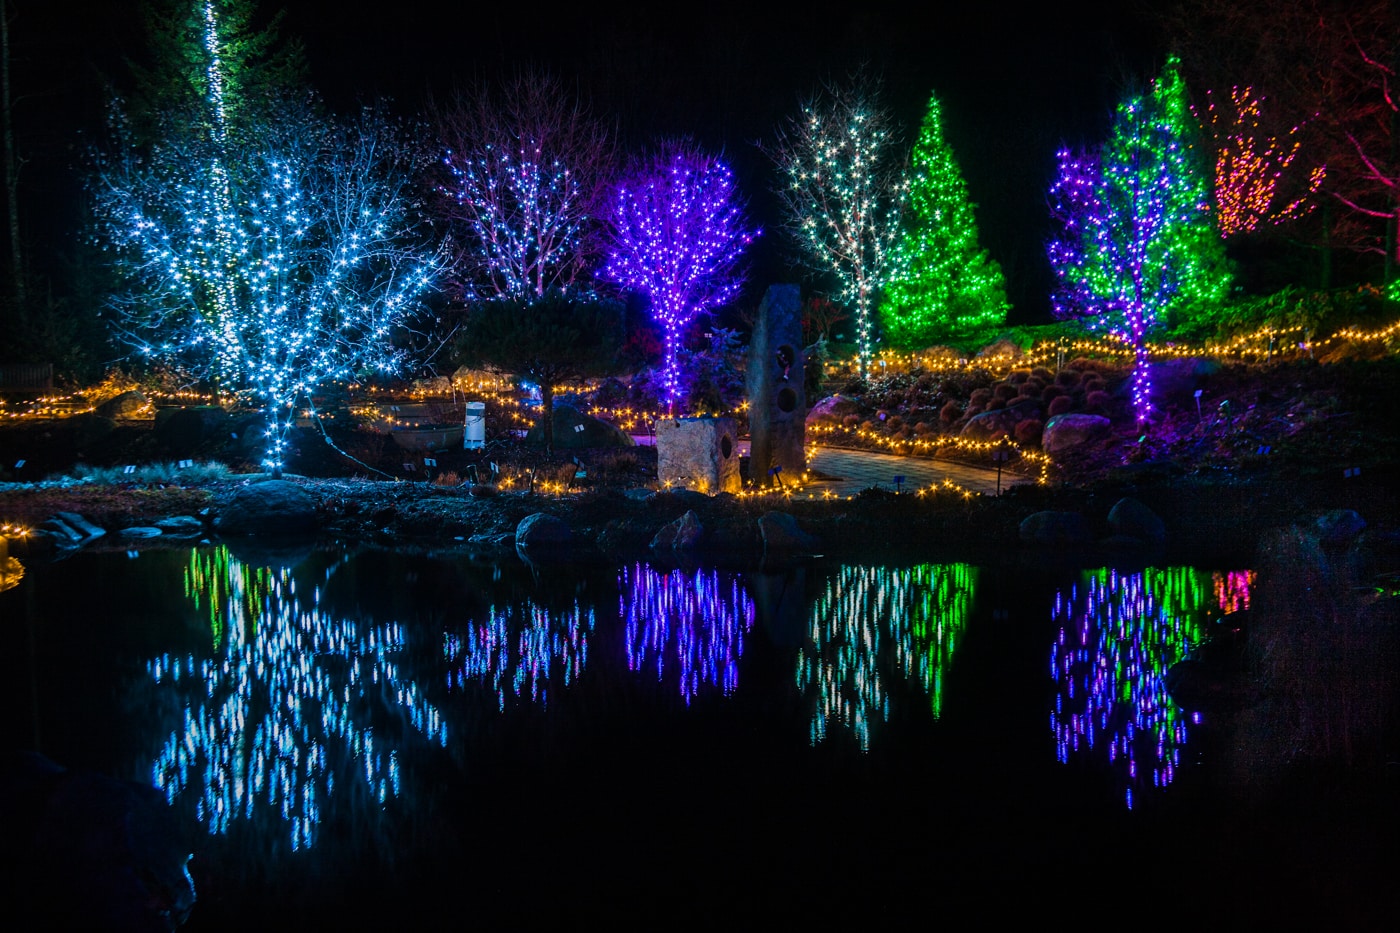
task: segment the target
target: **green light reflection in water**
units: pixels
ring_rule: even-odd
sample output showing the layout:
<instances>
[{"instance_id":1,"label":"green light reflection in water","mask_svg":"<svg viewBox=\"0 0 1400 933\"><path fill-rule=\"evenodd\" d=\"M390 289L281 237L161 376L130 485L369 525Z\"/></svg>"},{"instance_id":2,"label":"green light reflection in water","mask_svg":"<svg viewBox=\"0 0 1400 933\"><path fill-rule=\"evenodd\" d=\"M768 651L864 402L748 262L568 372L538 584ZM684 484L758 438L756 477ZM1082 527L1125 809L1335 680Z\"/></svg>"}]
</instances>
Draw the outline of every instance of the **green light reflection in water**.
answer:
<instances>
[{"instance_id":1,"label":"green light reflection in water","mask_svg":"<svg viewBox=\"0 0 1400 933\"><path fill-rule=\"evenodd\" d=\"M339 793L361 798L364 788L380 806L401 790L392 719L376 717L376 730L364 721L372 711L384 709L433 742L446 745L446 730L440 713L400 671L396 658L406 647L406 631L397 623L365 627L352 620L330 618L319 610L321 588L314 588L304 606L290 570L249 567L221 548L195 555L185 573L187 593L208 610L215 646L212 658L163 655L148 662L147 669L155 683L178 691L184 703L183 722L168 737L152 769L152 780L172 804L185 793L197 794L196 815L211 834L227 833L232 823L274 813L287 825L292 849L313 845L325 805Z\"/></svg>"},{"instance_id":2,"label":"green light reflection in water","mask_svg":"<svg viewBox=\"0 0 1400 933\"><path fill-rule=\"evenodd\" d=\"M809 643L798 653L797 688L817 694L809 735L813 745L826 739L833 725L850 728L864 752L869 750L873 725L890 716L890 695L895 678L912 679L926 691L934 717L942 714L944 677L968 621L975 596L977 570L966 564L925 564L909 568L845 566L833 575L813 606L809 628Z\"/></svg>"}]
</instances>

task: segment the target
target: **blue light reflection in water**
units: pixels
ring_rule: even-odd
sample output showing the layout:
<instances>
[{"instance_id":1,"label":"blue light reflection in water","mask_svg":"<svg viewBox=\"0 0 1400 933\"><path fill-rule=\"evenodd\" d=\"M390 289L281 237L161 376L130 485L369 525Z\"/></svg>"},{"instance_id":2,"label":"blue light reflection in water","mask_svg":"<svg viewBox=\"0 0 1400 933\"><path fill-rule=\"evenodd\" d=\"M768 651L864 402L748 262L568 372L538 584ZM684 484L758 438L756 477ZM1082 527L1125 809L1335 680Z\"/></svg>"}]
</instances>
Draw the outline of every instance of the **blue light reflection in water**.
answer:
<instances>
[{"instance_id":1,"label":"blue light reflection in water","mask_svg":"<svg viewBox=\"0 0 1400 933\"><path fill-rule=\"evenodd\" d=\"M810 741L814 745L826 739L833 723L851 729L864 752L869 750L873 725L890 717L891 677L912 679L927 692L935 718L942 712L944 676L967 624L975 598L977 571L967 564L923 565L907 568L843 566L829 581L814 603L810 619L809 644L798 653L796 679L799 690L815 692L815 708L810 727Z\"/></svg>"},{"instance_id":2,"label":"blue light reflection in water","mask_svg":"<svg viewBox=\"0 0 1400 933\"><path fill-rule=\"evenodd\" d=\"M309 607L299 602L290 570L251 570L222 548L193 552L186 574L187 593L209 610L215 657L161 655L146 666L155 683L177 690L185 698L183 724L170 734L152 769L153 782L173 804L182 794L197 793L196 815L211 834L226 833L235 820L252 819L259 804L267 805L288 823L292 849L313 845L324 805L336 794L351 792L335 780L363 781L379 805L400 794L399 755L388 729L377 733L361 721L367 708L398 710L403 720L429 739L444 746L448 735L441 714L403 674L395 658L406 646L405 632L397 622L367 628L353 621L328 617L319 610L320 589L312 590ZM339 767L348 756L355 769Z\"/></svg>"},{"instance_id":3,"label":"blue light reflection in water","mask_svg":"<svg viewBox=\"0 0 1400 933\"><path fill-rule=\"evenodd\" d=\"M1186 566L1123 574L1107 569L1084 573L1078 583L1055 594L1054 617L1061 627L1051 651L1051 671L1058 689L1050 719L1060 762L1098 750L1118 776L1127 805L1132 808L1135 793L1147 787L1165 788L1174 780L1188 736L1188 717L1169 697L1165 681L1167 670L1200 642L1207 623L1223 609L1248 604L1249 575L1213 575Z\"/></svg>"},{"instance_id":4,"label":"blue light reflection in water","mask_svg":"<svg viewBox=\"0 0 1400 933\"><path fill-rule=\"evenodd\" d=\"M681 570L659 571L639 563L619 573L620 615L626 627L627 662L629 670L638 671L653 666L658 680L663 679L667 656L673 656L678 675L679 690L687 705L704 686L716 687L729 696L738 686L739 662L744 650L744 640L754 624L754 604L736 574L712 570Z\"/></svg>"},{"instance_id":5,"label":"blue light reflection in water","mask_svg":"<svg viewBox=\"0 0 1400 933\"><path fill-rule=\"evenodd\" d=\"M468 622L464 631L448 632L444 637L443 655L448 665L447 682L449 689L459 689L472 681L488 682L497 696L500 711L505 709L508 695L520 698L528 694L530 700L548 705L551 685L567 686L578 680L588 661L589 639L595 625L595 613L575 603L564 611L553 611L534 603L516 603L503 608L492 605L481 622Z\"/></svg>"}]
</instances>

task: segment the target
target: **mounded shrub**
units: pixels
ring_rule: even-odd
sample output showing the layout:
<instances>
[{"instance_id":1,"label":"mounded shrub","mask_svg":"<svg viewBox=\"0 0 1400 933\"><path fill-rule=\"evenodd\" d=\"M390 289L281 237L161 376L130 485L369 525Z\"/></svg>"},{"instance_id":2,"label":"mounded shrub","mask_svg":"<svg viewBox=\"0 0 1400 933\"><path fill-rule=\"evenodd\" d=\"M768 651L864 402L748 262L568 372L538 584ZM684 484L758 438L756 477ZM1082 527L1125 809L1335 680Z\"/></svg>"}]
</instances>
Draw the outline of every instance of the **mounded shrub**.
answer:
<instances>
[{"instance_id":1,"label":"mounded shrub","mask_svg":"<svg viewBox=\"0 0 1400 933\"><path fill-rule=\"evenodd\" d=\"M1024 369L1017 369L1012 371L1006 376L1006 381L1014 385L1019 385L1029 379L1032 371Z\"/></svg>"},{"instance_id":2,"label":"mounded shrub","mask_svg":"<svg viewBox=\"0 0 1400 933\"><path fill-rule=\"evenodd\" d=\"M964 412L964 407L955 401L949 401L941 409L939 415L941 421L949 424L957 420Z\"/></svg>"},{"instance_id":3,"label":"mounded shrub","mask_svg":"<svg viewBox=\"0 0 1400 933\"><path fill-rule=\"evenodd\" d=\"M1037 419L1027 419L1019 422L1014 429L1014 438L1019 445L1026 446L1039 446L1045 423Z\"/></svg>"},{"instance_id":4,"label":"mounded shrub","mask_svg":"<svg viewBox=\"0 0 1400 933\"><path fill-rule=\"evenodd\" d=\"M1073 410L1073 399L1067 395L1059 395L1051 400L1047 410L1050 417L1068 413Z\"/></svg>"},{"instance_id":5,"label":"mounded shrub","mask_svg":"<svg viewBox=\"0 0 1400 933\"><path fill-rule=\"evenodd\" d=\"M1045 387L1042 392L1040 398L1047 403L1048 403L1059 397L1063 397L1067 395L1066 389L1058 385L1053 384Z\"/></svg>"},{"instance_id":6,"label":"mounded shrub","mask_svg":"<svg viewBox=\"0 0 1400 933\"><path fill-rule=\"evenodd\" d=\"M1111 397L1107 392L1100 390L1096 390L1087 393L1085 403L1087 408L1101 411L1106 411L1111 401Z\"/></svg>"},{"instance_id":7,"label":"mounded shrub","mask_svg":"<svg viewBox=\"0 0 1400 933\"><path fill-rule=\"evenodd\" d=\"M992 389L984 387L974 390L970 395L968 404L984 406L992 397Z\"/></svg>"},{"instance_id":8,"label":"mounded shrub","mask_svg":"<svg viewBox=\"0 0 1400 933\"><path fill-rule=\"evenodd\" d=\"M1016 397L1019 392L1019 388L1018 384L1007 381L997 385L992 392L995 399L1008 400Z\"/></svg>"},{"instance_id":9,"label":"mounded shrub","mask_svg":"<svg viewBox=\"0 0 1400 933\"><path fill-rule=\"evenodd\" d=\"M1036 367L1031 372L1031 377L1039 380L1044 384L1048 383L1054 380L1054 374L1044 367Z\"/></svg>"},{"instance_id":10,"label":"mounded shrub","mask_svg":"<svg viewBox=\"0 0 1400 933\"><path fill-rule=\"evenodd\" d=\"M1082 380L1082 375L1078 370L1072 369L1063 369L1055 376L1055 382L1059 385L1066 388L1072 388L1080 384Z\"/></svg>"}]
</instances>

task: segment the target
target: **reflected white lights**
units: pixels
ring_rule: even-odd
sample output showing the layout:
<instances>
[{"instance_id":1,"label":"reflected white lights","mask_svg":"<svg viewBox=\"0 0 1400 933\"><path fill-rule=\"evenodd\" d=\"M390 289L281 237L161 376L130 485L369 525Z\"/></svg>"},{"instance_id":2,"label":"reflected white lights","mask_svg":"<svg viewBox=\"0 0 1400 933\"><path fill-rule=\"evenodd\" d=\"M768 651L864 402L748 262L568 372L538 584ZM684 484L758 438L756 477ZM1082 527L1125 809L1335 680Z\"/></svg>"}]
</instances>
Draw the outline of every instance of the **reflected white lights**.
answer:
<instances>
[{"instance_id":1,"label":"reflected white lights","mask_svg":"<svg viewBox=\"0 0 1400 933\"><path fill-rule=\"evenodd\" d=\"M1188 735L1188 716L1171 701L1165 683L1166 671L1200 641L1205 625L1223 606L1248 605L1249 575L1211 575L1191 568L1177 567L1124 575L1107 569L1085 574L1079 584L1055 596L1054 617L1062 626L1051 652L1051 673L1059 686L1051 721L1060 762L1098 748L1122 779L1126 804L1132 808L1135 790L1149 786L1164 788L1174 779Z\"/></svg>"},{"instance_id":2,"label":"reflected white lights","mask_svg":"<svg viewBox=\"0 0 1400 933\"><path fill-rule=\"evenodd\" d=\"M353 621L328 618L317 609L321 591L313 590L310 608L299 605L289 570L251 571L221 548L193 554L186 582L199 581L212 620L218 625L214 658L160 656L147 666L157 684L168 684L187 697L182 726L170 735L153 768L153 781L172 803L186 791L199 794L195 813L211 834L226 833L236 819L252 820L263 803L288 823L292 849L313 845L324 807L334 794L359 793L346 785L362 781L379 805L400 793L400 776L393 715L434 742L446 744L446 730L440 714L415 685L402 676L394 657L405 648L405 631L396 623L362 629ZM373 717L379 732L364 721Z\"/></svg>"},{"instance_id":3,"label":"reflected white lights","mask_svg":"<svg viewBox=\"0 0 1400 933\"><path fill-rule=\"evenodd\" d=\"M659 682L663 678L668 659L675 665L680 693L687 704L705 686L719 688L725 696L734 692L738 684L738 663L744 649L744 639L753 626L754 605L737 575L713 570L661 572L640 564L622 570L619 576L620 614L626 628L627 661L629 670L654 669Z\"/></svg>"},{"instance_id":4,"label":"reflected white lights","mask_svg":"<svg viewBox=\"0 0 1400 933\"><path fill-rule=\"evenodd\" d=\"M589 639L595 624L594 612L575 604L564 612L553 612L534 604L490 608L484 621L469 623L463 633L448 633L444 640L444 656L448 665L447 684L450 689L461 689L473 680L488 683L497 696L499 708L504 712L508 694L547 705L552 685L567 687L579 677L587 662Z\"/></svg>"},{"instance_id":5,"label":"reflected white lights","mask_svg":"<svg viewBox=\"0 0 1400 933\"><path fill-rule=\"evenodd\" d=\"M797 688L816 692L816 706L810 728L812 745L825 739L833 723L851 729L864 752L869 750L873 725L890 716L890 694L894 678L913 679L927 692L934 717L941 715L943 678L967 622L975 594L976 570L965 564L925 565L910 568L844 567L833 577L813 607L809 632L810 644L798 653Z\"/></svg>"}]
</instances>

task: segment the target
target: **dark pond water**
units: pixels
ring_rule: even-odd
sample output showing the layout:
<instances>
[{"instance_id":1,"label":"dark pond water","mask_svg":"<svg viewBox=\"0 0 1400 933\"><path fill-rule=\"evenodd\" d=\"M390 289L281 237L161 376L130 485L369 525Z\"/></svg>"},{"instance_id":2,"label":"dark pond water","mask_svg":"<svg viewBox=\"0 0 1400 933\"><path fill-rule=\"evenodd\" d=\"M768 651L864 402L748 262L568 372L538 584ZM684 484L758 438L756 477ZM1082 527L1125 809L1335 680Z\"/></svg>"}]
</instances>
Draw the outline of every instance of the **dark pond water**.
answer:
<instances>
[{"instance_id":1,"label":"dark pond water","mask_svg":"<svg viewBox=\"0 0 1400 933\"><path fill-rule=\"evenodd\" d=\"M1224 773L1221 725L1173 706L1162 677L1223 613L1248 606L1257 582L1249 568L1028 569L951 563L868 566L815 562L772 573L650 566L530 568L522 563L316 550L288 568L208 548L78 555L29 567L21 585L1 594L5 746L38 750L59 764L152 784L190 824L191 870L199 897L187 928L420 926L445 916L493 923L604 914L641 926L802 918L951 919L956 909L1101 926L1137 918L1237 920L1334 916L1364 926L1394 898L1374 895L1389 857L1364 808L1354 824L1319 818L1285 790L1243 790Z\"/></svg>"}]
</instances>

